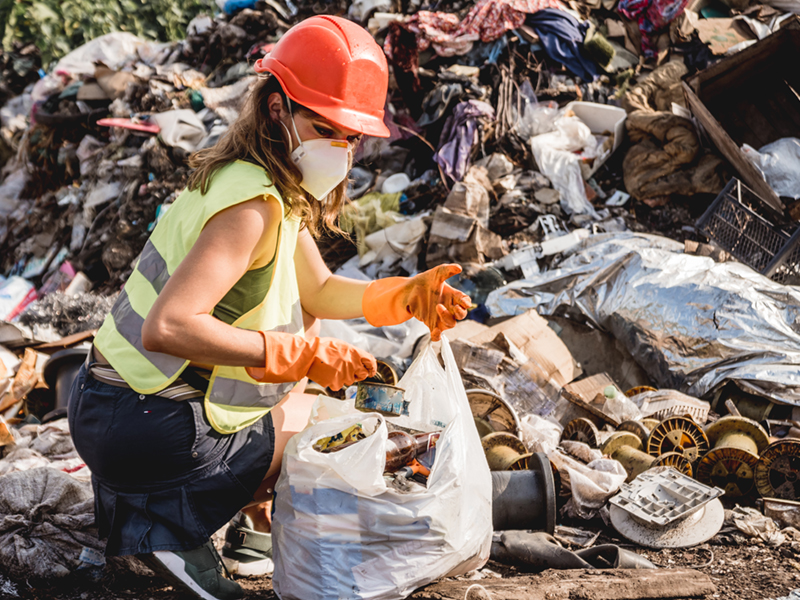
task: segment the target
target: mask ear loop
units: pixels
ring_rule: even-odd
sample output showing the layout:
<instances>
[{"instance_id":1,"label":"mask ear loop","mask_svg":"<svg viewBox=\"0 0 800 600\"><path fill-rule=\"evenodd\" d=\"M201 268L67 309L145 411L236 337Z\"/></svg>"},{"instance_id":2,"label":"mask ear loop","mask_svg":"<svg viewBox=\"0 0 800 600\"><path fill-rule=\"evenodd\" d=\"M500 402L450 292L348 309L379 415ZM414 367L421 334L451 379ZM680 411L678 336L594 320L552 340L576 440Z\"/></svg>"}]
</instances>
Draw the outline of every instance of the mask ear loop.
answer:
<instances>
[{"instance_id":1,"label":"mask ear loop","mask_svg":"<svg viewBox=\"0 0 800 600\"><path fill-rule=\"evenodd\" d=\"M290 152L294 161L297 162L303 156L304 152L301 152L302 146L302 142L299 135L294 118L291 101L287 94L286 97L287 106L292 124L294 132L298 140L299 144L297 148L293 150L291 148L293 145L291 142L291 136L288 130L285 125L283 125L289 135L290 140ZM294 154L297 152L297 155Z\"/></svg>"},{"instance_id":2,"label":"mask ear loop","mask_svg":"<svg viewBox=\"0 0 800 600\"><path fill-rule=\"evenodd\" d=\"M278 121L284 129L286 133L289 145L289 154L291 155L293 151L293 144L291 136L291 134L288 129L282 121Z\"/></svg>"}]
</instances>

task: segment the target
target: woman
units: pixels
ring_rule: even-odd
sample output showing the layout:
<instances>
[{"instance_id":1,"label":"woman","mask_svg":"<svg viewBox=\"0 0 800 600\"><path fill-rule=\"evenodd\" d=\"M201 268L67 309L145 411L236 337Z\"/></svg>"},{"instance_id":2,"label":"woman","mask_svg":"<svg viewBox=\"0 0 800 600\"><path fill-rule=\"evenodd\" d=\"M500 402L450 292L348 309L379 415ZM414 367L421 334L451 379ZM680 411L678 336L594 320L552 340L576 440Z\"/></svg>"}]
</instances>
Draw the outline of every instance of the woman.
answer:
<instances>
[{"instance_id":1,"label":"woman","mask_svg":"<svg viewBox=\"0 0 800 600\"><path fill-rule=\"evenodd\" d=\"M289 30L266 58L256 62L256 71L264 74L228 134L216 146L193 156L190 183L154 230L116 304L96 336L93 349L73 387L68 418L77 449L93 473L97 521L109 555L135 554L173 583L205 599L240 598L242 588L223 574L223 565L208 538L239 512L228 530L224 552L241 573L263 573L270 555L268 504L287 440L306 425L314 397L302 393L307 378L336 390L375 374L375 358L339 340L319 338L317 319L346 319L364 316L374 326L397 324L416 316L430 327L433 339L465 316L470 299L443 282L461 268L449 264L410 278L394 277L367 283L332 275L323 263L313 237L323 227L337 231L335 222L345 198L346 176L361 135L388 136L382 113L388 85L388 69L382 51L366 31L343 18L312 17Z\"/></svg>"}]
</instances>

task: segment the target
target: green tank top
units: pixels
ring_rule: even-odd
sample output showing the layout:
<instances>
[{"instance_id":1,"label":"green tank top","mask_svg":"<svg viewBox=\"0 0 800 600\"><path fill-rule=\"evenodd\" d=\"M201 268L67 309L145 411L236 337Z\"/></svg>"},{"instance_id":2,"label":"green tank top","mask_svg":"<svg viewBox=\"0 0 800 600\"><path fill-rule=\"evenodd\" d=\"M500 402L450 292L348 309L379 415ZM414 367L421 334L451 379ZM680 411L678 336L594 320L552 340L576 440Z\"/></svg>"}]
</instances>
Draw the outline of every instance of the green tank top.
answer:
<instances>
[{"instance_id":1,"label":"green tank top","mask_svg":"<svg viewBox=\"0 0 800 600\"><path fill-rule=\"evenodd\" d=\"M230 325L243 315L259 305L269 290L275 263L275 256L268 265L253 270L247 271L218 303L213 310L213 316Z\"/></svg>"}]
</instances>

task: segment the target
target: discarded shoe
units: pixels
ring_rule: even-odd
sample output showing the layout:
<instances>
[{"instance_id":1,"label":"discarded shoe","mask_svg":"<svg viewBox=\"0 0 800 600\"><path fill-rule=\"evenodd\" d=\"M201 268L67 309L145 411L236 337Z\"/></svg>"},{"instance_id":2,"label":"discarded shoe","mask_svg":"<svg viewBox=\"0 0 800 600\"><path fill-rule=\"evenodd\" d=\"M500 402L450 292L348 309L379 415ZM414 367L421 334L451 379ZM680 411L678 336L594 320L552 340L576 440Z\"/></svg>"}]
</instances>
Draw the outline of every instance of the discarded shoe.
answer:
<instances>
[{"instance_id":1,"label":"discarded shoe","mask_svg":"<svg viewBox=\"0 0 800 600\"><path fill-rule=\"evenodd\" d=\"M221 552L225 566L232 573L244 576L271 575L274 569L274 564L272 558L272 543L271 534L255 531L252 520L240 511L226 530L226 541Z\"/></svg>"},{"instance_id":2,"label":"discarded shoe","mask_svg":"<svg viewBox=\"0 0 800 600\"><path fill-rule=\"evenodd\" d=\"M210 540L205 544L191 551L162 551L136 556L144 563L179 589L190 592L193 596L207 600L236 600L243 597L244 593L240 585L225 576L222 561Z\"/></svg>"}]
</instances>

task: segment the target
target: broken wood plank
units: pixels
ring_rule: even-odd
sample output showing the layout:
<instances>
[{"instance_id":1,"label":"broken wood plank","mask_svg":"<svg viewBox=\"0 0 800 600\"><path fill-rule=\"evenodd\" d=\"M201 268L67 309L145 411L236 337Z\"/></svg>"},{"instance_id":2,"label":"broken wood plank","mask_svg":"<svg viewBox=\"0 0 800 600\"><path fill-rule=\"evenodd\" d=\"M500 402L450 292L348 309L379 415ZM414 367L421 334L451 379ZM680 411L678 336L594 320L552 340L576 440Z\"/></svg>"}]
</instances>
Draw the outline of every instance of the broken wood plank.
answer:
<instances>
[{"instance_id":1,"label":"broken wood plank","mask_svg":"<svg viewBox=\"0 0 800 600\"><path fill-rule=\"evenodd\" d=\"M94 329L77 333L64 337L52 342L43 343L35 345L34 347L38 352L48 353L52 350L61 350L75 345L84 341L93 339L98 330Z\"/></svg>"},{"instance_id":2,"label":"broken wood plank","mask_svg":"<svg viewBox=\"0 0 800 600\"><path fill-rule=\"evenodd\" d=\"M703 126L708 135L721 153L728 159L741 175L741 179L763 200L772 208L781 213L785 208L777 195L767 183L751 161L745 156L716 119L697 96L689 85L684 81L682 85L686 101L692 113Z\"/></svg>"},{"instance_id":3,"label":"broken wood plank","mask_svg":"<svg viewBox=\"0 0 800 600\"><path fill-rule=\"evenodd\" d=\"M702 597L716 592L716 588L708 575L692 569L610 569L606 570L578 570L548 571L539 575L497 579L483 579L479 581L459 581L449 580L437 582L418 591L409 598L417 600L464 600L468 587L477 583L483 586L495 600L629 600Z\"/></svg>"}]
</instances>

